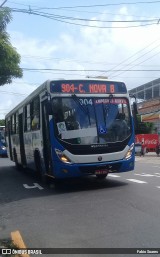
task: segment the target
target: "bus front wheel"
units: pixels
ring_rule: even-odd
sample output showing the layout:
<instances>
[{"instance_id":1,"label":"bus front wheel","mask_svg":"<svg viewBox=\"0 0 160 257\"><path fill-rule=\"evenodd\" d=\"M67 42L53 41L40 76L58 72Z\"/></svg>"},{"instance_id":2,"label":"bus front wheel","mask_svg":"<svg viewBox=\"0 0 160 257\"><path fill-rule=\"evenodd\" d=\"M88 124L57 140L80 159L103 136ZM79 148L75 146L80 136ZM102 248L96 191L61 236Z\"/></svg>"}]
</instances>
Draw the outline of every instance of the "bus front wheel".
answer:
<instances>
[{"instance_id":1,"label":"bus front wheel","mask_svg":"<svg viewBox=\"0 0 160 257\"><path fill-rule=\"evenodd\" d=\"M96 174L97 179L105 179L107 176L107 174Z\"/></svg>"},{"instance_id":2,"label":"bus front wheel","mask_svg":"<svg viewBox=\"0 0 160 257\"><path fill-rule=\"evenodd\" d=\"M44 174L42 165L42 161L39 153L37 152L35 152L35 160L36 174L38 178L41 182L45 183L45 184L49 182L49 178Z\"/></svg>"}]
</instances>

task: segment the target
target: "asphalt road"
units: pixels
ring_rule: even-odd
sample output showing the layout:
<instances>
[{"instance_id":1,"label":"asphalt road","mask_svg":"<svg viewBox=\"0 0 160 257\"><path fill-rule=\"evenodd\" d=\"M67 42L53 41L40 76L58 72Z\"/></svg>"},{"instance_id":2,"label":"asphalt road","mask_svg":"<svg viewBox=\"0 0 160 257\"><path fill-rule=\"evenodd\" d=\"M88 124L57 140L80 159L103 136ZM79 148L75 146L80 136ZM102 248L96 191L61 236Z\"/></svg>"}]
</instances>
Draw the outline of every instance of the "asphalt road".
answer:
<instances>
[{"instance_id":1,"label":"asphalt road","mask_svg":"<svg viewBox=\"0 0 160 257\"><path fill-rule=\"evenodd\" d=\"M99 181L93 177L75 180L67 181L55 187L54 184L45 185L38 181L36 177L29 172L21 172L16 170L13 163L7 158L0 158L0 239L8 238L11 231L19 230L28 248L78 247L84 248L160 248L160 158L155 155L147 155L144 157L137 157L135 171L126 173L108 175L107 179L103 181ZM117 256L130 256L128 254ZM84 254L81 256L93 256ZM73 255L77 257L82 255ZM100 255L93 255L94 257Z\"/></svg>"}]
</instances>

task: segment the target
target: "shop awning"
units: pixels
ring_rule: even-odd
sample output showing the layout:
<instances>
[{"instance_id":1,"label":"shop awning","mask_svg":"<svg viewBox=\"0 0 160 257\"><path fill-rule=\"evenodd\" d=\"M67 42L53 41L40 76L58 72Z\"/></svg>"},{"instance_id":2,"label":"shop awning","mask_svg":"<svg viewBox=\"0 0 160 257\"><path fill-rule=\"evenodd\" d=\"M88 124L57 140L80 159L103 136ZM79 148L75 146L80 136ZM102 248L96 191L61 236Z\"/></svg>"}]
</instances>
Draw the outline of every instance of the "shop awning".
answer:
<instances>
[{"instance_id":1,"label":"shop awning","mask_svg":"<svg viewBox=\"0 0 160 257\"><path fill-rule=\"evenodd\" d=\"M145 114L141 115L141 121L144 122L154 122L160 120L160 111L157 112L148 114Z\"/></svg>"}]
</instances>

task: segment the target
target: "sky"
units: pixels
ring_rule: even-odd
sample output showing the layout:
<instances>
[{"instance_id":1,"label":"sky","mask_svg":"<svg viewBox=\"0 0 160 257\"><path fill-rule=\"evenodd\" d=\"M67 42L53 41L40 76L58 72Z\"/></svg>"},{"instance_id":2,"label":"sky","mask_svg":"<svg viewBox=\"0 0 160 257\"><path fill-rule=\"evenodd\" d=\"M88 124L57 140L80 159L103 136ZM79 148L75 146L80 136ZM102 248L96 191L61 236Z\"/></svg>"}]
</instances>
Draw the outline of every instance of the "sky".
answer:
<instances>
[{"instance_id":1,"label":"sky","mask_svg":"<svg viewBox=\"0 0 160 257\"><path fill-rule=\"evenodd\" d=\"M106 76L111 80L119 80L125 82L129 90L151 81L160 77L160 1L144 0L89 0L85 1L81 0L27 0L15 0L11 1L7 0L3 6L11 8L12 12L12 20L7 26L7 32L9 33L12 46L16 48L21 57L20 67L23 68L23 77L20 79L13 79L12 83L0 87L0 93L1 97L0 106L0 119L4 119L6 114L40 85L48 79L70 79L78 78L82 79L88 76L92 77L99 76ZM0 5L5 1L0 0Z\"/></svg>"}]
</instances>

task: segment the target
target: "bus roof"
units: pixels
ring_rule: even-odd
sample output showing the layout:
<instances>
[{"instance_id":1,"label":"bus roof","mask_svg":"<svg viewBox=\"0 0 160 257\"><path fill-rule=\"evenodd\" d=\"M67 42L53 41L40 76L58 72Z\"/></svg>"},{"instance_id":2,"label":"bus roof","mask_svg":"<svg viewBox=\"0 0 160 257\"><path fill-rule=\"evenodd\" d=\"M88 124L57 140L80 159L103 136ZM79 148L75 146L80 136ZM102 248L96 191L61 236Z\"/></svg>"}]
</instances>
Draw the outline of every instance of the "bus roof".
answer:
<instances>
[{"instance_id":1,"label":"bus roof","mask_svg":"<svg viewBox=\"0 0 160 257\"><path fill-rule=\"evenodd\" d=\"M21 102L7 114L6 114L5 118L9 117L11 115L15 112L20 108L27 104L27 103L31 101L31 99L32 99L38 94L44 90L47 89L47 86L50 82L50 80L45 81L42 85L38 86L38 88L36 89L30 94Z\"/></svg>"}]
</instances>

